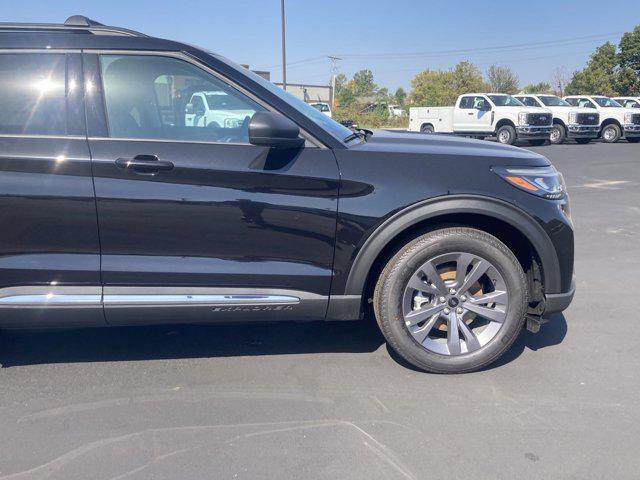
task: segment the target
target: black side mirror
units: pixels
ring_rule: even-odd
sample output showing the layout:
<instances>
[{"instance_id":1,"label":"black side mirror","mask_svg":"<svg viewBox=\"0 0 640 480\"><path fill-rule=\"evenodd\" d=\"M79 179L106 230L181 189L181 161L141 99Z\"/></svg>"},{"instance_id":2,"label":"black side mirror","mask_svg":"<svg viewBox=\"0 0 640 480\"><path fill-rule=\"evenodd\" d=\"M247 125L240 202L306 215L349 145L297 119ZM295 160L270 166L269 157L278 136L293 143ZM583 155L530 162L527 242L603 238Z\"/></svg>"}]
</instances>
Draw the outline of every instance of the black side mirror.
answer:
<instances>
[{"instance_id":1,"label":"black side mirror","mask_svg":"<svg viewBox=\"0 0 640 480\"><path fill-rule=\"evenodd\" d=\"M281 149L292 149L301 148L304 144L305 140L300 137L300 130L298 126L286 117L280 114L271 112L256 112L252 117L248 125L249 142L254 145L271 147Z\"/></svg>"}]
</instances>

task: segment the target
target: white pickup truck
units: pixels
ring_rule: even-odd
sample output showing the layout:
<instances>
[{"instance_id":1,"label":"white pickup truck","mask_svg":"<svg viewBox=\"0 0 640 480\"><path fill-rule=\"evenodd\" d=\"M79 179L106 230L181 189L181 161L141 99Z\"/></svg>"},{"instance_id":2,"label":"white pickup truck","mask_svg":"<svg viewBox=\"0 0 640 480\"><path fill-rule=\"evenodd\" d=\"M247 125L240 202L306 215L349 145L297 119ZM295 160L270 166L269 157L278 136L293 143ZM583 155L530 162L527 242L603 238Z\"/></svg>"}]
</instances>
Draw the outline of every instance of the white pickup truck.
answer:
<instances>
[{"instance_id":1,"label":"white pickup truck","mask_svg":"<svg viewBox=\"0 0 640 480\"><path fill-rule=\"evenodd\" d=\"M529 140L532 145L543 145L550 137L553 116L550 110L537 107L527 107L510 95L489 93L472 93L459 96L454 107L415 107L410 109L409 131L425 133L449 133L480 138L484 138L488 136L496 136L498 142L505 144L513 144L516 139Z\"/></svg>"},{"instance_id":2,"label":"white pickup truck","mask_svg":"<svg viewBox=\"0 0 640 480\"><path fill-rule=\"evenodd\" d=\"M240 102L234 97L222 91L199 91L193 93L185 109L185 126L200 127L236 128L242 126L256 112L246 109L246 104Z\"/></svg>"},{"instance_id":3,"label":"white pickup truck","mask_svg":"<svg viewBox=\"0 0 640 480\"><path fill-rule=\"evenodd\" d=\"M625 108L613 99L603 96L574 95L563 97L567 102L574 106L592 109L600 114L600 125L601 127L600 136L604 142L609 143L617 142L621 138L626 138L628 142L633 143L640 141L640 108Z\"/></svg>"},{"instance_id":4,"label":"white pickup truck","mask_svg":"<svg viewBox=\"0 0 640 480\"><path fill-rule=\"evenodd\" d=\"M557 96L549 94L519 94L513 96L527 106L548 108L553 113L553 127L551 131L550 140L551 144L562 144L566 138L574 139L578 144L586 144L599 136L600 128L599 114L592 110L573 106L566 101Z\"/></svg>"}]
</instances>

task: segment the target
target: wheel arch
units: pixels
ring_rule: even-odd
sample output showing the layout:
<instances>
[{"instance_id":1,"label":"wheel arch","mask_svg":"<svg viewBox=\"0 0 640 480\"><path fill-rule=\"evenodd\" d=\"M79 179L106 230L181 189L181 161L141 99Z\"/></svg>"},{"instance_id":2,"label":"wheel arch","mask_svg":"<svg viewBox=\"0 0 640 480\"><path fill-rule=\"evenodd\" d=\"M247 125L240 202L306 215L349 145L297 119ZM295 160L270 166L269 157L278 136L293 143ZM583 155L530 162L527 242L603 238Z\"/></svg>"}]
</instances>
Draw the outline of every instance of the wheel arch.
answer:
<instances>
[{"instance_id":1,"label":"wheel arch","mask_svg":"<svg viewBox=\"0 0 640 480\"><path fill-rule=\"evenodd\" d=\"M556 117L553 117L552 124L559 124L563 126L566 130L566 125L564 121L560 118Z\"/></svg>"},{"instance_id":2,"label":"wheel arch","mask_svg":"<svg viewBox=\"0 0 640 480\"><path fill-rule=\"evenodd\" d=\"M526 256L529 250L540 267L542 282L547 292L552 293L560 290L560 272L557 255L554 246L540 225L523 211L505 202L488 197L470 195L444 199L439 198L409 206L388 219L371 234L359 251L349 273L345 289L345 295L362 295L365 302L369 292L383 266L398 248L416 236L431 230L451 226L467 226L480 229L495 236L512 249L525 269Z\"/></svg>"},{"instance_id":3,"label":"wheel arch","mask_svg":"<svg viewBox=\"0 0 640 480\"><path fill-rule=\"evenodd\" d=\"M617 119L613 118L608 118L604 120L603 120L601 124L601 129L611 124L615 124L616 125L622 130L622 125Z\"/></svg>"},{"instance_id":4,"label":"wheel arch","mask_svg":"<svg viewBox=\"0 0 640 480\"><path fill-rule=\"evenodd\" d=\"M503 126L508 125L514 128L515 130L516 126L515 124L511 119L507 118L504 118L499 120L496 124L495 131L497 132L499 128Z\"/></svg>"}]
</instances>

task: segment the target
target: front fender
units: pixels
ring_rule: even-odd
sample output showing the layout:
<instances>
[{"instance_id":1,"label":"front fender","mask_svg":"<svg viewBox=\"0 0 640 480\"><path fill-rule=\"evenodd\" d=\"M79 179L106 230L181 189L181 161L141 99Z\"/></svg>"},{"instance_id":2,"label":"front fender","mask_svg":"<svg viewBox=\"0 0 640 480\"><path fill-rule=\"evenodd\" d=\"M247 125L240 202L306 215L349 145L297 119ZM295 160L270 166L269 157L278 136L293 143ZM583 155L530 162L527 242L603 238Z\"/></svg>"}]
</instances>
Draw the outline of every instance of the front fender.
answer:
<instances>
[{"instance_id":1,"label":"front fender","mask_svg":"<svg viewBox=\"0 0 640 480\"><path fill-rule=\"evenodd\" d=\"M561 276L557 253L549 237L540 224L519 208L506 202L489 197L474 195L456 195L436 198L412 205L398 212L388 219L371 234L360 249L353 263L346 282L345 295L362 295L364 290L368 275L376 259L388 243L405 230L423 221L460 213L485 215L505 222L515 228L531 242L542 264L543 278L546 291L550 293L561 292Z\"/></svg>"}]
</instances>

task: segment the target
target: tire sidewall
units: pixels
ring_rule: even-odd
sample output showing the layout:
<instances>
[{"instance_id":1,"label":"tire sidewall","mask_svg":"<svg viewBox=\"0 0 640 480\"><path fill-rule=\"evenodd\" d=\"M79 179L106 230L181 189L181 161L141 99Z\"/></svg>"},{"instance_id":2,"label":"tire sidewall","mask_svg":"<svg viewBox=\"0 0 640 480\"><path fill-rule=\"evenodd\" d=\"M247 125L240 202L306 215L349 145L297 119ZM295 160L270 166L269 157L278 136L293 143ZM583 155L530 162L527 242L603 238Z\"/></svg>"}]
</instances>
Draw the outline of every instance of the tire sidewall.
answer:
<instances>
[{"instance_id":1,"label":"tire sidewall","mask_svg":"<svg viewBox=\"0 0 640 480\"><path fill-rule=\"evenodd\" d=\"M498 129L496 133L496 137L498 142L499 143L507 145L512 145L515 141L516 138L515 129L509 125L504 125ZM505 141L501 141L500 136L501 138L501 132L508 132L508 139Z\"/></svg>"},{"instance_id":2,"label":"tire sidewall","mask_svg":"<svg viewBox=\"0 0 640 480\"><path fill-rule=\"evenodd\" d=\"M603 128L601 137L602 137L603 142L608 143L613 143L617 142L620 138L621 134L620 130L618 126L614 124L609 124ZM605 133L608 130L612 130L615 132L615 136L613 139L609 140L606 138Z\"/></svg>"},{"instance_id":3,"label":"tire sidewall","mask_svg":"<svg viewBox=\"0 0 640 480\"><path fill-rule=\"evenodd\" d=\"M554 124L552 128L558 130L559 134L557 141L553 141L550 136L550 143L553 144L559 144L563 143L566 137L566 130L563 125L559 124Z\"/></svg>"},{"instance_id":4,"label":"tire sidewall","mask_svg":"<svg viewBox=\"0 0 640 480\"><path fill-rule=\"evenodd\" d=\"M521 331L527 304L527 294L524 274L518 262L510 251L496 239L487 234L492 242L484 242L478 239L470 239L462 235L432 236L411 246L398 260L396 265L386 279L382 288L380 313L386 321L386 326L397 344L392 346L402 356L411 363L433 372L442 373L472 371L492 362L509 347ZM402 300L406 284L415 271L428 260L442 254L456 251L467 252L477 255L491 262L503 277L509 288L509 302L505 321L496 335L488 344L473 352L457 356L448 356L429 351L417 343L405 326L402 311Z\"/></svg>"},{"instance_id":5,"label":"tire sidewall","mask_svg":"<svg viewBox=\"0 0 640 480\"><path fill-rule=\"evenodd\" d=\"M434 129L433 126L429 125L422 125L420 131L423 134L432 134L434 133Z\"/></svg>"}]
</instances>

